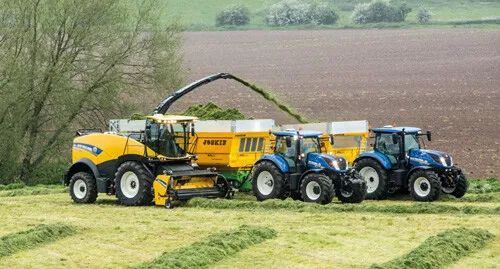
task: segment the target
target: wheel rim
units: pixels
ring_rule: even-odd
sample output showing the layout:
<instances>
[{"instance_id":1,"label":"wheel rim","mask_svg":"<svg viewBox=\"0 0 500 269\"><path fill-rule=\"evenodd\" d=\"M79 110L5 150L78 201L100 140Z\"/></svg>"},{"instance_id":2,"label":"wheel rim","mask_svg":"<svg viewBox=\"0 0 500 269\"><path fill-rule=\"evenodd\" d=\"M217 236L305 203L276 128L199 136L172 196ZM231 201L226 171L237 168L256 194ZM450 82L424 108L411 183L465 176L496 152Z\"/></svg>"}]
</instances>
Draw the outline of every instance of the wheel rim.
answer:
<instances>
[{"instance_id":1,"label":"wheel rim","mask_svg":"<svg viewBox=\"0 0 500 269\"><path fill-rule=\"evenodd\" d=\"M366 182L367 188L367 193L370 193L375 192L379 185L379 177L377 172L374 168L370 167L365 167L361 169L359 173L363 178Z\"/></svg>"},{"instance_id":2,"label":"wheel rim","mask_svg":"<svg viewBox=\"0 0 500 269\"><path fill-rule=\"evenodd\" d=\"M313 181L310 181L306 186L306 193L307 197L311 200L316 200L320 197L321 193L321 187L317 182Z\"/></svg>"},{"instance_id":3,"label":"wheel rim","mask_svg":"<svg viewBox=\"0 0 500 269\"><path fill-rule=\"evenodd\" d=\"M442 187L442 191L445 193L450 194L454 191L455 191L455 188L457 187Z\"/></svg>"},{"instance_id":4,"label":"wheel rim","mask_svg":"<svg viewBox=\"0 0 500 269\"><path fill-rule=\"evenodd\" d=\"M87 188L86 184L83 180L79 179L77 180L76 180L73 186L73 192L76 198L81 199L82 199L86 196L87 192Z\"/></svg>"},{"instance_id":5,"label":"wheel rim","mask_svg":"<svg viewBox=\"0 0 500 269\"><path fill-rule=\"evenodd\" d=\"M139 180L137 176L134 172L130 171L128 171L124 173L120 182L120 188L124 196L128 198L132 198L136 196L139 190Z\"/></svg>"},{"instance_id":6,"label":"wheel rim","mask_svg":"<svg viewBox=\"0 0 500 269\"><path fill-rule=\"evenodd\" d=\"M274 179L270 172L266 171L262 171L258 176L257 181L257 187L259 191L262 195L269 195L272 191L274 187Z\"/></svg>"},{"instance_id":7,"label":"wheel rim","mask_svg":"<svg viewBox=\"0 0 500 269\"><path fill-rule=\"evenodd\" d=\"M417 195L421 197L425 197L426 196L430 193L431 189L431 185L428 179L424 177L420 177L416 179L413 185L414 186L414 190Z\"/></svg>"}]
</instances>

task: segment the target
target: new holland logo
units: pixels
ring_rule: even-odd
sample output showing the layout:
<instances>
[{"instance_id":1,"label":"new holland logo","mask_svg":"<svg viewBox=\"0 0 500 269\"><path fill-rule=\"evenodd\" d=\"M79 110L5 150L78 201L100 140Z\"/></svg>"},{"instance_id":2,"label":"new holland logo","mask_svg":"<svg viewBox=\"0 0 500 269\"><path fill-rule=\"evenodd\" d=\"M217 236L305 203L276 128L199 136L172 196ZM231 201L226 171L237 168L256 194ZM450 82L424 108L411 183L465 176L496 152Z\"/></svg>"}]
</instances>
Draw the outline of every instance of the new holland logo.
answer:
<instances>
[{"instance_id":1,"label":"new holland logo","mask_svg":"<svg viewBox=\"0 0 500 269\"><path fill-rule=\"evenodd\" d=\"M418 158L412 157L410 157L410 160L413 161L426 165L429 165L429 162L426 161Z\"/></svg>"},{"instance_id":2,"label":"new holland logo","mask_svg":"<svg viewBox=\"0 0 500 269\"><path fill-rule=\"evenodd\" d=\"M222 146L225 146L227 141L225 140L204 140L203 143L203 145Z\"/></svg>"},{"instance_id":3,"label":"new holland logo","mask_svg":"<svg viewBox=\"0 0 500 269\"><path fill-rule=\"evenodd\" d=\"M102 150L99 148L92 145L80 143L74 143L73 146L75 148L84 150L89 152L96 156L97 156L102 153Z\"/></svg>"}]
</instances>

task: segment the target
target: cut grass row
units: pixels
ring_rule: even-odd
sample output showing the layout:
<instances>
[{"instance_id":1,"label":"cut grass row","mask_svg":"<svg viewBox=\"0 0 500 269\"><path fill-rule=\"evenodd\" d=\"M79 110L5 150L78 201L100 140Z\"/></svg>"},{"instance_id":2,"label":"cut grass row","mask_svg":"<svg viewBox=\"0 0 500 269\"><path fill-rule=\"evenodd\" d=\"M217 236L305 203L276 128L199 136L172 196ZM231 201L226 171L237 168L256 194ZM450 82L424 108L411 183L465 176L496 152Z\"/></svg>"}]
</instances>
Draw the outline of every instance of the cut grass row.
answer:
<instances>
[{"instance_id":1,"label":"cut grass row","mask_svg":"<svg viewBox=\"0 0 500 269\"><path fill-rule=\"evenodd\" d=\"M379 205L371 203L353 204L338 204L334 203L325 205L320 205L313 203L305 203L300 201L286 200L280 200L274 199L261 202L253 201L245 201L221 199L215 199L193 198L182 206L198 208L217 209L234 209L251 211L258 210L283 210L301 212L321 212L328 213L351 212L374 212L383 213L406 214L483 214L500 215L500 207L492 208L477 206L456 206L433 203L416 203L409 205L404 204L392 205Z\"/></svg>"},{"instance_id":2,"label":"cut grass row","mask_svg":"<svg viewBox=\"0 0 500 269\"><path fill-rule=\"evenodd\" d=\"M75 234L77 230L73 226L61 223L59 223L46 225L42 224L31 229L7 235L0 238L0 258L6 256L10 255L16 252L24 250L32 249L44 244Z\"/></svg>"},{"instance_id":3,"label":"cut grass row","mask_svg":"<svg viewBox=\"0 0 500 269\"><path fill-rule=\"evenodd\" d=\"M213 234L188 246L176 249L170 252L165 252L159 257L150 262L131 267L138 269L149 268L177 268L181 269L186 268L207 268L212 265L228 256L230 256L252 245L260 243L267 239L271 239L276 237L277 233L274 229L263 227L243 225L237 229L227 232Z\"/></svg>"},{"instance_id":4,"label":"cut grass row","mask_svg":"<svg viewBox=\"0 0 500 269\"><path fill-rule=\"evenodd\" d=\"M373 269L384 269L423 268L421 269L440 268L450 265L473 252L485 247L490 240L495 236L488 231L483 229L476 229L458 228L448 230L428 238L419 246L403 256L382 264L370 266Z\"/></svg>"}]
</instances>

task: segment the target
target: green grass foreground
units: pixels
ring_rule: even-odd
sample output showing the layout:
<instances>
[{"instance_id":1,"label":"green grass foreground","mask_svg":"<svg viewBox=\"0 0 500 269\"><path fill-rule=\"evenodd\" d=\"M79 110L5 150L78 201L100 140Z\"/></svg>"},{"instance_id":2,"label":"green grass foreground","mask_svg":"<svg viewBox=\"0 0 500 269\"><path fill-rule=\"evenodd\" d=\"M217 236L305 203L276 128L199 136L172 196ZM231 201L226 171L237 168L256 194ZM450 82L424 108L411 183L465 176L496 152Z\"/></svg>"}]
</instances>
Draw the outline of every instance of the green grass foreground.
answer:
<instances>
[{"instance_id":1,"label":"green grass foreground","mask_svg":"<svg viewBox=\"0 0 500 269\"><path fill-rule=\"evenodd\" d=\"M485 247L490 240L495 236L488 231L483 229L475 229L459 228L445 231L427 239L420 245L409 253L403 256L382 264L370 266L373 269L401 269L405 268L422 269L426 269L441 268L445 266L450 265L471 253Z\"/></svg>"},{"instance_id":2,"label":"green grass foreground","mask_svg":"<svg viewBox=\"0 0 500 269\"><path fill-rule=\"evenodd\" d=\"M161 256L150 262L131 267L136 269L153 268L177 268L181 269L186 268L207 268L211 265L252 245L260 243L267 239L271 239L276 237L277 233L274 229L263 227L243 225L238 228L228 232L213 234L188 246L173 250L173 251L163 253Z\"/></svg>"},{"instance_id":3,"label":"green grass foreground","mask_svg":"<svg viewBox=\"0 0 500 269\"><path fill-rule=\"evenodd\" d=\"M37 195L45 195L57 193L67 193L68 191L65 186L61 185L45 185L27 186L23 184L19 184L15 183L17 184L1 185L5 187L2 190L0 187L0 197L28 196Z\"/></svg>"},{"instance_id":4,"label":"green grass foreground","mask_svg":"<svg viewBox=\"0 0 500 269\"><path fill-rule=\"evenodd\" d=\"M0 258L6 256L10 255L16 252L35 248L43 244L55 241L62 238L75 234L77 230L73 226L61 223L57 223L55 224L43 224L28 230L6 235L0 238Z\"/></svg>"},{"instance_id":5,"label":"green grass foreground","mask_svg":"<svg viewBox=\"0 0 500 269\"><path fill-rule=\"evenodd\" d=\"M380 205L373 203L349 204L343 204L333 203L325 205L320 205L313 203L307 203L299 201L294 201L290 199L284 200L275 199L263 201L264 202L220 199L193 198L187 202L184 206L198 208L223 209L235 209L251 211L260 210L286 210L296 212L338 213L341 212L374 212L383 213L406 214L479 214L500 215L500 206L492 208L490 207L474 206L470 205L458 206L434 203L421 203L416 202L412 204L402 204Z\"/></svg>"}]
</instances>

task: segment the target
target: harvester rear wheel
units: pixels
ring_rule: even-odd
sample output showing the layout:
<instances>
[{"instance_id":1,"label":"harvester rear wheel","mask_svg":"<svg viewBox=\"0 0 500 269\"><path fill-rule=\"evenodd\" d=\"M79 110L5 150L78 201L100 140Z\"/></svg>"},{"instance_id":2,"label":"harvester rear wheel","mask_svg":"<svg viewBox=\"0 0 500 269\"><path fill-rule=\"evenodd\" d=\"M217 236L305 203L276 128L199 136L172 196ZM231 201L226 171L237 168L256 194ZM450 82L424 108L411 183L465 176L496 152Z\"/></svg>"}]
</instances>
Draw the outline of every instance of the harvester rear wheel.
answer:
<instances>
[{"instance_id":1,"label":"harvester rear wheel","mask_svg":"<svg viewBox=\"0 0 500 269\"><path fill-rule=\"evenodd\" d=\"M267 161L263 161L255 165L252 180L252 186L253 192L259 202L268 199L282 199L285 193L284 182L284 175L276 165L271 162Z\"/></svg>"},{"instance_id":2,"label":"harvester rear wheel","mask_svg":"<svg viewBox=\"0 0 500 269\"><path fill-rule=\"evenodd\" d=\"M439 198L441 191L441 182L438 176L434 171L426 170L420 170L411 174L409 182L410 182L410 188L411 194L414 199L418 201L433 201Z\"/></svg>"},{"instance_id":3,"label":"harvester rear wheel","mask_svg":"<svg viewBox=\"0 0 500 269\"><path fill-rule=\"evenodd\" d=\"M147 171L140 163L132 161L127 161L120 165L115 174L116 195L121 204L130 206L147 205L151 203L153 199L153 194L151 184L152 180Z\"/></svg>"},{"instance_id":4,"label":"harvester rear wheel","mask_svg":"<svg viewBox=\"0 0 500 269\"><path fill-rule=\"evenodd\" d=\"M366 158L358 161L355 166L355 170L358 171L362 178L366 181L367 189L365 199L381 200L386 198L388 193L387 174L384 168L374 159Z\"/></svg>"},{"instance_id":5,"label":"harvester rear wheel","mask_svg":"<svg viewBox=\"0 0 500 269\"><path fill-rule=\"evenodd\" d=\"M313 173L305 176L301 183L301 190L303 201L308 202L314 202L320 204L327 204L331 202L335 194L334 186L330 178L322 174L317 174Z\"/></svg>"},{"instance_id":6,"label":"harvester rear wheel","mask_svg":"<svg viewBox=\"0 0 500 269\"><path fill-rule=\"evenodd\" d=\"M95 202L98 194L97 193L96 181L93 175L87 172L78 172L73 175L70 180L70 186L69 184L70 191L70 195L73 201L77 203L91 203Z\"/></svg>"}]
</instances>

